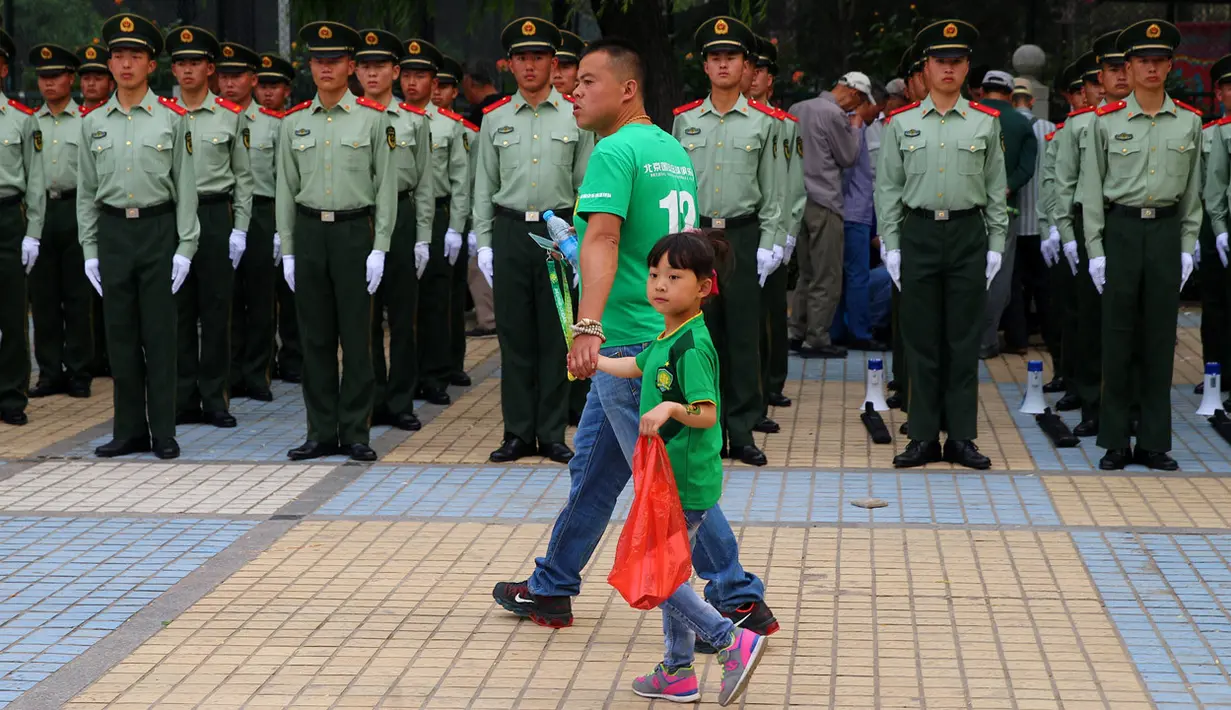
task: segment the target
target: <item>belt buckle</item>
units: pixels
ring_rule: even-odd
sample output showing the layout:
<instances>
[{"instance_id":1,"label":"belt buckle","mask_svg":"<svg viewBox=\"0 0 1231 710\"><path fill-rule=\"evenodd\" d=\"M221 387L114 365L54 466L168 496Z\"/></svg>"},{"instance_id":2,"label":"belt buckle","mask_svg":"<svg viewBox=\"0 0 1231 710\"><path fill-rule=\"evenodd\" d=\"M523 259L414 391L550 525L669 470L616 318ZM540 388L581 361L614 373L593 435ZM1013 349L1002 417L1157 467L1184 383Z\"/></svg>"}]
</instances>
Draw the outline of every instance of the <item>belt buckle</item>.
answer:
<instances>
[{"instance_id":1,"label":"belt buckle","mask_svg":"<svg viewBox=\"0 0 1231 710\"><path fill-rule=\"evenodd\" d=\"M323 211L323 209L320 213L320 218L322 222L332 223L335 222L335 211Z\"/></svg>"},{"instance_id":2,"label":"belt buckle","mask_svg":"<svg viewBox=\"0 0 1231 710\"><path fill-rule=\"evenodd\" d=\"M57 200L61 199L62 195L61 191L58 189L49 189L49 198L53 200Z\"/></svg>"},{"instance_id":3,"label":"belt buckle","mask_svg":"<svg viewBox=\"0 0 1231 710\"><path fill-rule=\"evenodd\" d=\"M948 221L950 217L950 211L944 209L940 210L934 210L934 221Z\"/></svg>"},{"instance_id":4,"label":"belt buckle","mask_svg":"<svg viewBox=\"0 0 1231 710\"><path fill-rule=\"evenodd\" d=\"M1148 220L1156 218L1156 208L1147 207L1145 208L1141 208L1140 215L1141 219L1146 219Z\"/></svg>"},{"instance_id":5,"label":"belt buckle","mask_svg":"<svg viewBox=\"0 0 1231 710\"><path fill-rule=\"evenodd\" d=\"M540 221L540 213L537 211L526 211L524 214L524 221L529 223L532 222L536 222Z\"/></svg>"},{"instance_id":6,"label":"belt buckle","mask_svg":"<svg viewBox=\"0 0 1231 710\"><path fill-rule=\"evenodd\" d=\"M724 218L711 218L711 224L712 228L719 229L725 229L727 220Z\"/></svg>"},{"instance_id":7,"label":"belt buckle","mask_svg":"<svg viewBox=\"0 0 1231 710\"><path fill-rule=\"evenodd\" d=\"M125 219L136 219L140 218L140 208L134 207L130 207L125 209Z\"/></svg>"}]
</instances>

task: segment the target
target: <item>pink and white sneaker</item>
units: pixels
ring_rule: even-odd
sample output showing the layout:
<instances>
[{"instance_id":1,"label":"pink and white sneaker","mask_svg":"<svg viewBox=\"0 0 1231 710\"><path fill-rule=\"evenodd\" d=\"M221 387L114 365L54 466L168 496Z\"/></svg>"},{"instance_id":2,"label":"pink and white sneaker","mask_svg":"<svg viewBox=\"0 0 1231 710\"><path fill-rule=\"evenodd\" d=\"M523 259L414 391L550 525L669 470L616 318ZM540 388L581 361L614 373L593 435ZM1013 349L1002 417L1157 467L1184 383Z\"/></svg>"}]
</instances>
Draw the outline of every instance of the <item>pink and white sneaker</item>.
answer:
<instances>
[{"instance_id":1,"label":"pink and white sneaker","mask_svg":"<svg viewBox=\"0 0 1231 710\"><path fill-rule=\"evenodd\" d=\"M637 677L633 683L633 691L639 696L682 703L698 701L700 697L698 681L693 666L677 668L673 673L660 662L651 675Z\"/></svg>"},{"instance_id":2,"label":"pink and white sneaker","mask_svg":"<svg viewBox=\"0 0 1231 710\"><path fill-rule=\"evenodd\" d=\"M766 647L767 638L746 629L736 628L732 642L729 646L719 651L718 658L723 667L723 673L718 703L722 706L727 706L738 698L744 690L750 677Z\"/></svg>"}]
</instances>

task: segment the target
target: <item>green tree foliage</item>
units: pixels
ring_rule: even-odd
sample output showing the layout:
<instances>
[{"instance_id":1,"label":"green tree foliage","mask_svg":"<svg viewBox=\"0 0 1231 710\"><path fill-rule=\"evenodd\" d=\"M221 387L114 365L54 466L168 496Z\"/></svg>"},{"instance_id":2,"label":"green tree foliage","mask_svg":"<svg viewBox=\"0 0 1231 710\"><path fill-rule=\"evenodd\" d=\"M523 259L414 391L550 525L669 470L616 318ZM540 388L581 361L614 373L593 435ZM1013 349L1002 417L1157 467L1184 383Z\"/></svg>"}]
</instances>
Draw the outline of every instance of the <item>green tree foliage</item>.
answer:
<instances>
[{"instance_id":1,"label":"green tree foliage","mask_svg":"<svg viewBox=\"0 0 1231 710\"><path fill-rule=\"evenodd\" d=\"M16 27L8 30L17 44L19 61L23 66L21 87L28 89L36 87L35 73L26 69L26 56L31 45L45 42L57 44L72 49L96 40L104 19L94 10L89 0L6 0L6 2L16 2L14 13Z\"/></svg>"}]
</instances>

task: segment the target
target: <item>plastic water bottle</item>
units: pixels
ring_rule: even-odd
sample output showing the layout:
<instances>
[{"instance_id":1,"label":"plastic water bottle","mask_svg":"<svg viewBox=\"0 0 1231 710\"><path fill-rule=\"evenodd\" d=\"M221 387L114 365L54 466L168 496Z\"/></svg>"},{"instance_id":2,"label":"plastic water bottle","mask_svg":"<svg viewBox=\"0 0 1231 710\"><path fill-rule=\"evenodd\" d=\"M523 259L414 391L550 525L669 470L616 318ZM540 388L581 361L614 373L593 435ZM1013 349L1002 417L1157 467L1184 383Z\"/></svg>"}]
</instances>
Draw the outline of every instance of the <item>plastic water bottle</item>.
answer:
<instances>
[{"instance_id":1,"label":"plastic water bottle","mask_svg":"<svg viewBox=\"0 0 1231 710\"><path fill-rule=\"evenodd\" d=\"M575 229L563 219L555 215L553 211L547 209L542 216L547 225L549 235L557 247L566 258L575 270L579 270L579 245Z\"/></svg>"}]
</instances>

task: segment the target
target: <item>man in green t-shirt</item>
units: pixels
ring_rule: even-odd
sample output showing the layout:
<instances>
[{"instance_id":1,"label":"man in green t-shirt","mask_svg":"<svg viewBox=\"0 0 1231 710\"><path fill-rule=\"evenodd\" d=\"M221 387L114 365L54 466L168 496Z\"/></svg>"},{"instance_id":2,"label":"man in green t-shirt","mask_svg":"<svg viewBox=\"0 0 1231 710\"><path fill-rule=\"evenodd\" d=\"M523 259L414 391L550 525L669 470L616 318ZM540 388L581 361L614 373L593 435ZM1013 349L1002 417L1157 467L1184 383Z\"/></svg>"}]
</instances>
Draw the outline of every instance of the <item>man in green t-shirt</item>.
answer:
<instances>
[{"instance_id":1,"label":"man in green t-shirt","mask_svg":"<svg viewBox=\"0 0 1231 710\"><path fill-rule=\"evenodd\" d=\"M646 298L649 251L662 236L694 227L697 220L696 184L691 162L680 143L650 122L642 100L643 64L636 50L623 41L611 39L593 42L582 55L574 114L580 127L593 131L601 138L592 154L580 192L574 220L581 239L582 294L569 368L575 376L594 380L575 440L576 456L569 462L572 485L569 499L557 519L546 555L536 561L536 572L526 581L497 583L492 595L502 607L542 625L558 628L572 624L571 597L579 593L580 574L608 526L618 497L629 481L640 416L640 383L596 372L598 356L625 357L638 355L661 333L665 323ZM740 625L762 635L775 632L779 625L763 599L764 583L739 565L737 544L726 518L716 506L698 530L693 562L698 574L709 581L705 595L718 610Z\"/></svg>"}]
</instances>

